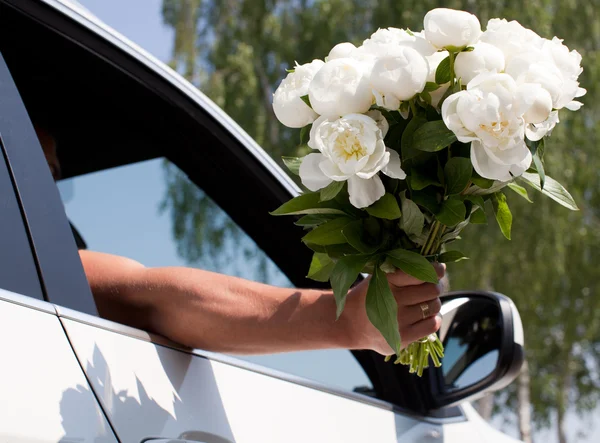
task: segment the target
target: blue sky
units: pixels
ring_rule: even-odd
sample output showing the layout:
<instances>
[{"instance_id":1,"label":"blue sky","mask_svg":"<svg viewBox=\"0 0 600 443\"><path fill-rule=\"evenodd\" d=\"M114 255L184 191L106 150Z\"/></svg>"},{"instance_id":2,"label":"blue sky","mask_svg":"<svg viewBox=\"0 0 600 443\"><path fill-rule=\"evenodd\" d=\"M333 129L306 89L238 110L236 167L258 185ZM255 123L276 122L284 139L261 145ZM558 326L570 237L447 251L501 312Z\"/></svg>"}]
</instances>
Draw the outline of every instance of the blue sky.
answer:
<instances>
[{"instance_id":1,"label":"blue sky","mask_svg":"<svg viewBox=\"0 0 600 443\"><path fill-rule=\"evenodd\" d=\"M158 208L165 191L163 172L160 162L155 160L140 164L82 177L61 185L66 201L66 208L68 215L82 233L91 249L114 253L137 259L148 266L185 265L185 261L178 256L175 242L172 240L170 219L167 214L160 214ZM78 0L100 19L163 61L168 61L171 53L173 34L161 21L161 0ZM325 383L348 389L368 382L361 369L346 351L320 351L308 353L298 353L250 358L249 360ZM582 443L600 441L600 429L586 420L580 420L572 413L568 421L568 435L574 440ZM538 433L535 439L549 443L556 441L555 431ZM592 428L595 432L587 434L587 438L574 437L579 430ZM498 421L495 425L515 435L514 426L503 427Z\"/></svg>"}]
</instances>

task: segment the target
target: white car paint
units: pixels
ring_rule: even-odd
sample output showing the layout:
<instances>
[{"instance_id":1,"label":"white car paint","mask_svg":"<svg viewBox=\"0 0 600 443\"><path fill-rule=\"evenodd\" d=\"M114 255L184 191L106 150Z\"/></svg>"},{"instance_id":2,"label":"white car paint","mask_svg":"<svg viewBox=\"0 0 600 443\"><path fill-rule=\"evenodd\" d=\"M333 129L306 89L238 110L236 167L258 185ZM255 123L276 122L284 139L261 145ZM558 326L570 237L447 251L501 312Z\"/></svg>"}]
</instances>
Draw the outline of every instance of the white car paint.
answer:
<instances>
[{"instance_id":1,"label":"white car paint","mask_svg":"<svg viewBox=\"0 0 600 443\"><path fill-rule=\"evenodd\" d=\"M52 305L5 291L0 289L0 353L2 360L0 367L0 442L21 443L89 442L104 443L117 442L93 395Z\"/></svg>"}]
</instances>

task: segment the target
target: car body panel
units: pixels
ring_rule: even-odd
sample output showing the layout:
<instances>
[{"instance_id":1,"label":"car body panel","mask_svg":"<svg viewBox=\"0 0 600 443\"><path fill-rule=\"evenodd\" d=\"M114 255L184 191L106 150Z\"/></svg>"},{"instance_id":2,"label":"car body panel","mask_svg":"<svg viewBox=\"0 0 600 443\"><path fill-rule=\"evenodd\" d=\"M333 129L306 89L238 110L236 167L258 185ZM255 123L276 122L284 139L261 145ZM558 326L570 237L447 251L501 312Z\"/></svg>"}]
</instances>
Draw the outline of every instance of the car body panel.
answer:
<instances>
[{"instance_id":1,"label":"car body panel","mask_svg":"<svg viewBox=\"0 0 600 443\"><path fill-rule=\"evenodd\" d=\"M27 307L27 297L0 290L0 353L3 362L0 366L0 440L14 443L49 442L117 442L90 388L62 327L51 305L32 299L32 305Z\"/></svg>"}]
</instances>

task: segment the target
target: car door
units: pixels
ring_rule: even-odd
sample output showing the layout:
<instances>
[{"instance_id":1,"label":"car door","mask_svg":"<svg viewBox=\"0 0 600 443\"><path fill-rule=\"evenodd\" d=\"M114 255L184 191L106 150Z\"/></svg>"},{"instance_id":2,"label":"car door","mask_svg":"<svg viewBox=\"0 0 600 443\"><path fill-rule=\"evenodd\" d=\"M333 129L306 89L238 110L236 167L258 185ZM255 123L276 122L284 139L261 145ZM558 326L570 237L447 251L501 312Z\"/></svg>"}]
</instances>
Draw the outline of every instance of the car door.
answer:
<instances>
[{"instance_id":1,"label":"car door","mask_svg":"<svg viewBox=\"0 0 600 443\"><path fill-rule=\"evenodd\" d=\"M45 165L31 125L17 98L11 105L19 111L12 122L28 149L12 152L23 171L14 178L19 186L48 300L53 303L90 386L120 441L174 438L208 442L247 441L398 441L417 442L440 437L441 422L408 412L388 402L287 374L273 371L224 356L182 348L159 337L98 318L65 213ZM109 31L62 5L57 9L35 7L41 2L8 1L12 8L4 8L2 32L22 33L23 39L5 40L27 109L39 119L41 111L63 135L60 148L64 152L65 175L99 178L98 171L128 172L122 167L145 161L159 167L165 159L180 170L169 178L188 178L188 190L196 197L207 195L253 243L259 246L254 255L237 254L246 241L234 236L230 249L241 262L267 263L259 272L275 270L296 286L308 283L304 278L309 251L295 246L293 255L283 241L297 238L301 230L285 220L277 221L267 215L295 189L291 182L243 131L189 84L116 38ZM125 181L144 192L121 207L101 210L100 215L89 217L92 223L103 224L111 234L114 227L130 226L131 234L94 241L95 232L83 228L74 211L69 215L82 232L90 248L123 254L124 246L138 243L150 251L159 245L161 237L144 238L153 230L122 215L125 208L138 209L149 189L139 184L146 174L138 174ZM125 188L113 190L95 184L93 198L87 198L88 209L97 207L99 191L113 200L128 194ZM224 177L236 190L235 200L223 188ZM36 18L35 22L20 14L25 11ZM223 261L212 261L224 273ZM61 2L49 1L44 4L54 7ZM40 81L53 88L37 88ZM34 55L28 59L19 56L25 52ZM409 398L409 385L402 394Z\"/></svg>"},{"instance_id":2,"label":"car door","mask_svg":"<svg viewBox=\"0 0 600 443\"><path fill-rule=\"evenodd\" d=\"M0 359L0 441L13 442L116 442L114 435L89 386L52 304L45 301L46 284L40 279L39 258L33 253L31 232L23 220L29 214L21 203L21 194L14 184L18 178L22 180L23 164L7 162L17 150L25 150L20 125L14 125L19 106L18 95L0 54L0 156Z\"/></svg>"}]
</instances>

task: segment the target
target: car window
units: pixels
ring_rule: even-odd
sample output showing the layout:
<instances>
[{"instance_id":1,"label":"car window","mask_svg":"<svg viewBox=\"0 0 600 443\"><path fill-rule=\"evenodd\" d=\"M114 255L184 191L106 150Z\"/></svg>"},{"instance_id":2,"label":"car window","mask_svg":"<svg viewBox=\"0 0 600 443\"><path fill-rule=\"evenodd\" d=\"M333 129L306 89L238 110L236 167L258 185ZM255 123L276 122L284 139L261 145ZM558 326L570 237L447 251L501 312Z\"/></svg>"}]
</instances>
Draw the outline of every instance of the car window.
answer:
<instances>
[{"instance_id":1,"label":"car window","mask_svg":"<svg viewBox=\"0 0 600 443\"><path fill-rule=\"evenodd\" d=\"M8 290L13 292L43 300L43 295L35 263L19 206L3 153L2 145L0 147L0 289Z\"/></svg>"},{"instance_id":2,"label":"car window","mask_svg":"<svg viewBox=\"0 0 600 443\"><path fill-rule=\"evenodd\" d=\"M284 287L293 287L287 278L253 241L200 189L193 183L174 165L166 159L155 159L59 181L58 185L68 218L81 235L89 250L111 253L134 259L149 267L166 266L191 266ZM350 390L359 386L371 387L367 377L351 353L346 350L327 350L270 355L237 357L257 364L339 388Z\"/></svg>"}]
</instances>

